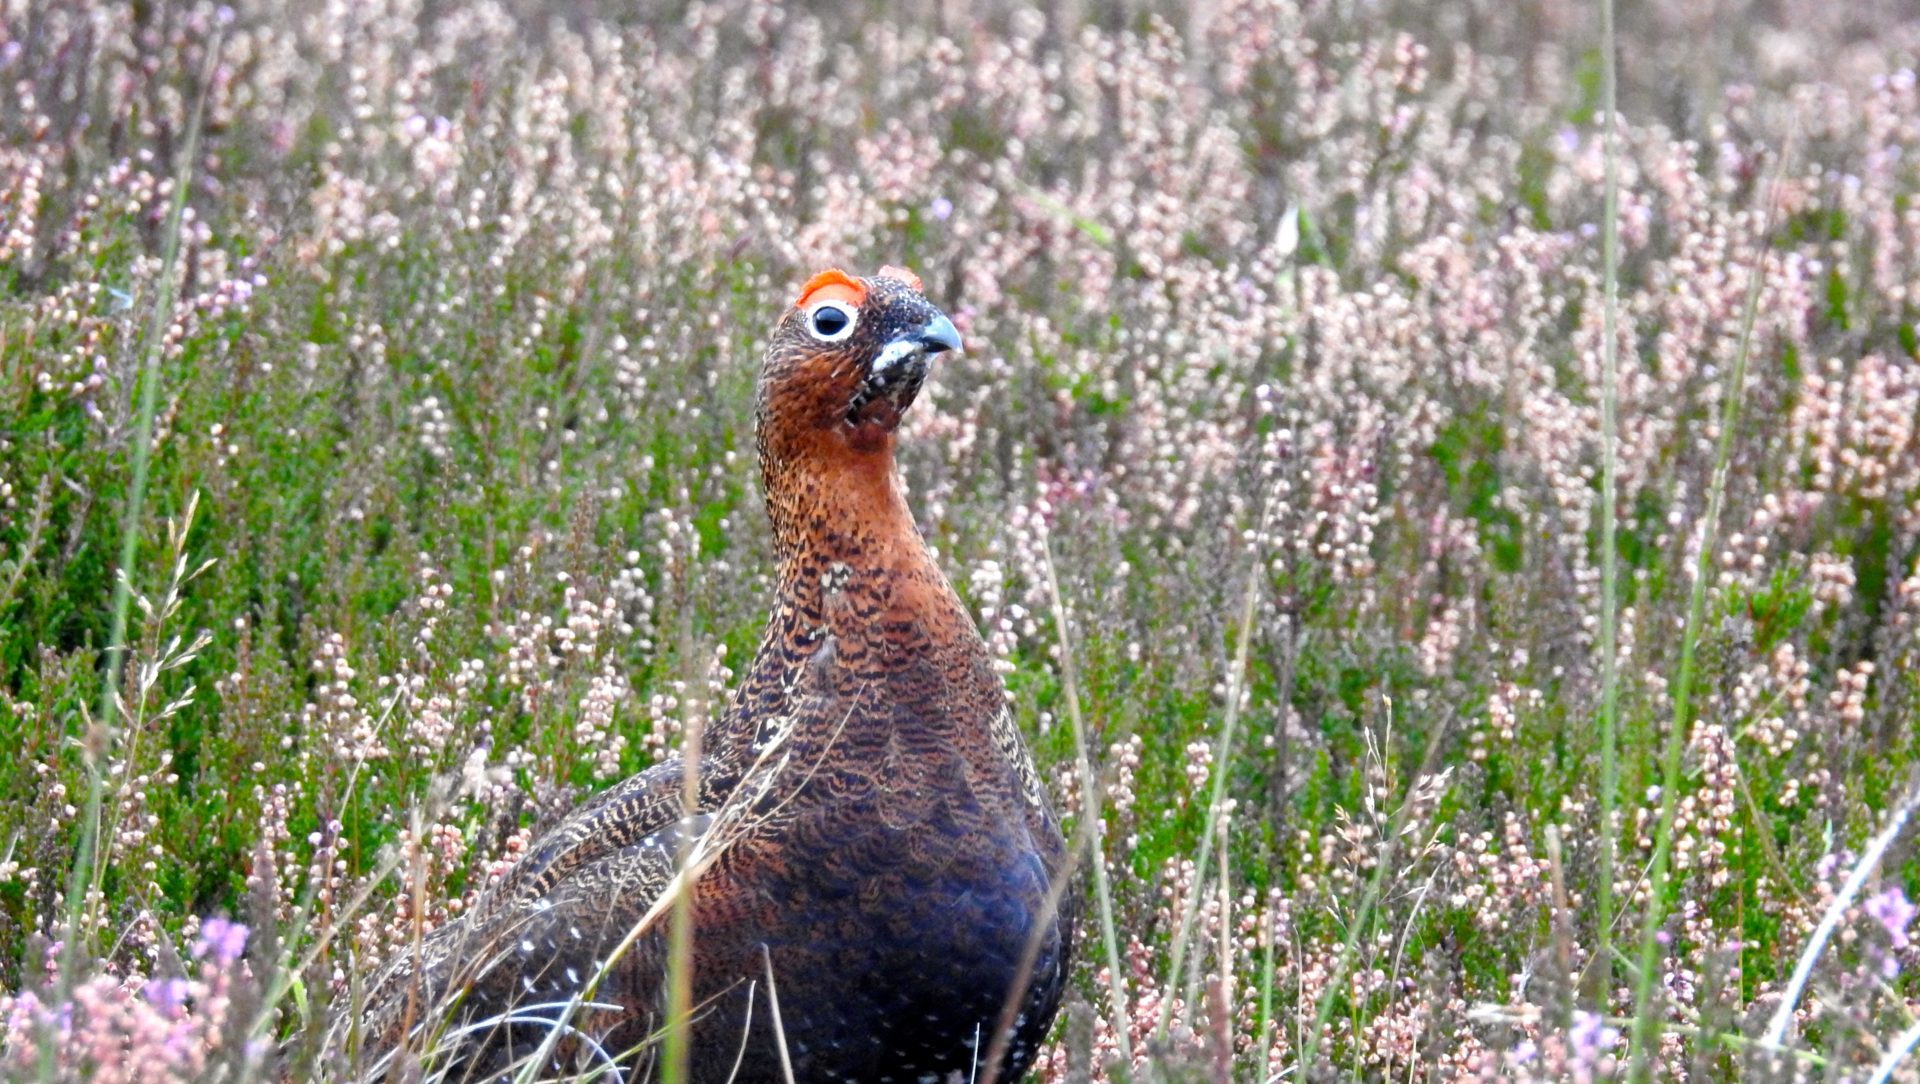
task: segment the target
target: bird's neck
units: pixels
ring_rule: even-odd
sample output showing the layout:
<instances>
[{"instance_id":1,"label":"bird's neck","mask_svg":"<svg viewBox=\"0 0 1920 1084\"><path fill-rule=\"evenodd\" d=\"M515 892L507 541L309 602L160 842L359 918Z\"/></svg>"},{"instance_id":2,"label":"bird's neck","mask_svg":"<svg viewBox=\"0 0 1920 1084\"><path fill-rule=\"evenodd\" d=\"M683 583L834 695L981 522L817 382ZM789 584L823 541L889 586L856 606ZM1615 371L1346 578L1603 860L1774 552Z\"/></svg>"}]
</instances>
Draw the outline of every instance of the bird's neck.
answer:
<instances>
[{"instance_id":1,"label":"bird's neck","mask_svg":"<svg viewBox=\"0 0 1920 1084\"><path fill-rule=\"evenodd\" d=\"M844 565L851 569L904 569L932 564L907 504L889 436L884 446L864 450L827 443L797 455L762 455L762 474L783 583L804 577L810 566Z\"/></svg>"},{"instance_id":2,"label":"bird's neck","mask_svg":"<svg viewBox=\"0 0 1920 1084\"><path fill-rule=\"evenodd\" d=\"M770 636L805 642L805 651L831 640L843 661L857 651L866 665L901 664L929 655L956 660L985 654L975 626L921 537L908 506L889 438L881 448L855 449L842 444L804 454L763 455L762 470L780 565L779 602Z\"/></svg>"},{"instance_id":3,"label":"bird's neck","mask_svg":"<svg viewBox=\"0 0 1920 1084\"><path fill-rule=\"evenodd\" d=\"M774 734L784 732L821 749L855 750L881 733L891 737L916 728L938 733L942 748L966 748L984 756L998 748L991 726L1004 712L1006 694L972 619L919 535L890 448L857 453L844 442L824 450L768 444L763 429L760 461L781 570L775 605L757 656L735 695L722 738L723 755L738 765L750 764Z\"/></svg>"}]
</instances>

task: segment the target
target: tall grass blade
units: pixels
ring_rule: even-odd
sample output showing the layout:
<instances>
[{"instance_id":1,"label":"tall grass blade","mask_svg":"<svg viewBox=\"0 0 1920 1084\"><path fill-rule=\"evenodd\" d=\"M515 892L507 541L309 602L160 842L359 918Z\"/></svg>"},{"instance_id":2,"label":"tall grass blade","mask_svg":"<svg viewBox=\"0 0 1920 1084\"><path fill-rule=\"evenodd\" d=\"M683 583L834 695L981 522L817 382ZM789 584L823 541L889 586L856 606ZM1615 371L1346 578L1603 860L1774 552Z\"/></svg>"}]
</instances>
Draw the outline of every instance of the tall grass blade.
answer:
<instances>
[{"instance_id":1,"label":"tall grass blade","mask_svg":"<svg viewBox=\"0 0 1920 1084\"><path fill-rule=\"evenodd\" d=\"M1181 981L1186 961L1186 953L1204 891L1204 883L1220 821L1224 814L1227 780L1231 770L1241 704L1245 697L1245 684L1255 616L1260 592L1262 565L1257 559L1249 570L1237 623L1237 638L1227 686L1228 701L1213 756L1207 817L1195 863L1195 883L1182 902L1164 988L1171 990ZM1172 1020L1173 998L1164 998L1155 1028L1156 1038L1165 1039ZM1254 537L1264 537L1271 515L1271 507L1261 516L1261 526Z\"/></svg>"},{"instance_id":2,"label":"tall grass blade","mask_svg":"<svg viewBox=\"0 0 1920 1084\"><path fill-rule=\"evenodd\" d=\"M1614 907L1615 824L1619 791L1617 633L1618 593L1617 494L1618 446L1618 311L1619 307L1618 200L1617 48L1613 0L1600 0L1601 19L1603 140L1605 171L1601 232L1604 293L1602 331L1600 550L1601 586L1598 654L1600 658L1601 825L1598 842L1599 867L1596 905L1595 987L1590 999L1603 1012L1612 988L1612 931Z\"/></svg>"},{"instance_id":3,"label":"tall grass blade","mask_svg":"<svg viewBox=\"0 0 1920 1084\"><path fill-rule=\"evenodd\" d=\"M1733 446L1739 425L1759 301L1767 274L1780 180L1791 154L1791 143L1782 150L1776 173L1766 192L1764 221L1755 242L1756 251L1744 304L1734 363L1723 394L1716 451L1686 614L1679 665L1673 685L1674 715L1662 755L1660 812L1648 878L1648 903L1641 926L1634 1001L1631 1080L1646 1079L1650 1069L1649 1044L1657 1040L1659 1027L1654 1018L1652 1002L1658 959L1658 934L1666 912L1666 895L1681 776L1682 755L1693 719L1692 695L1708 585L1710 581Z\"/></svg>"},{"instance_id":4,"label":"tall grass blade","mask_svg":"<svg viewBox=\"0 0 1920 1084\"><path fill-rule=\"evenodd\" d=\"M1122 1064L1131 1066L1133 1058L1129 1036L1129 1011L1110 884L1100 832L1105 796L1105 785L1092 768L1087 731L1081 708L1079 683L1071 630L1060 587L1050 539L1043 539L1043 551L1050 601L1061 644L1062 681L1075 744L1076 768L1082 795L1082 816L1096 826L1095 840L1089 856L1102 939L1109 972L1108 991L1110 1019Z\"/></svg>"},{"instance_id":5,"label":"tall grass blade","mask_svg":"<svg viewBox=\"0 0 1920 1084\"><path fill-rule=\"evenodd\" d=\"M92 903L96 866L100 861L104 785L102 761L109 753L119 700L119 686L128 648L127 633L132 597L131 579L144 515L165 330L172 316L185 212L198 159L198 144L213 77L224 40L224 24L217 23L206 41L196 96L177 163L150 312L140 343L134 428L129 440L129 472L127 496L121 515L119 552L98 706L81 743L87 775L87 788L73 864L69 872L66 928L56 1001L65 1002L94 933L86 917ZM40 1044L39 1073L42 1080L52 1080L58 1070L53 1058L58 1046L47 1033Z\"/></svg>"}]
</instances>

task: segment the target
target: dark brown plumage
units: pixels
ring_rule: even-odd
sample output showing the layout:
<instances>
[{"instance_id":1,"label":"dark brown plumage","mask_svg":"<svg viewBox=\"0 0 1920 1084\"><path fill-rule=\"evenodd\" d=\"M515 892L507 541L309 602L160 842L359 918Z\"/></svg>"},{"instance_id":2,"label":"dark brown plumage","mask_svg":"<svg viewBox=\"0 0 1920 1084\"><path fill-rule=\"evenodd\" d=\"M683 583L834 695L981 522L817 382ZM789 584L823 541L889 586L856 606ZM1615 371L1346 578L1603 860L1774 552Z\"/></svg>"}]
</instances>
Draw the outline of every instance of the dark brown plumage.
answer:
<instances>
[{"instance_id":1,"label":"dark brown plumage","mask_svg":"<svg viewBox=\"0 0 1920 1084\"><path fill-rule=\"evenodd\" d=\"M924 299L912 274L889 268L866 280L831 271L815 277L773 334L757 389L756 420L761 468L780 566L777 596L760 650L722 722L703 737L694 817L682 817L687 763L676 756L597 796L541 838L494 892L376 980L364 1029L375 1049L457 1047L455 1077L492 1074L542 1047L568 1069L620 1058L624 1080L650 1077L666 1015L667 897L683 844L692 856L693 882L693 1080L783 1081L781 1035L796 1081L918 1082L980 1079L1003 1005L1017 998L1000 1079L1017 1079L1046 1035L1060 998L1074 931L1070 909L1049 908L1049 885L1064 874L1064 844L978 631L916 531L893 460L897 425L921 388L932 355L961 345L950 321ZM771 1022L769 972L777 990L781 1028ZM1020 963L1031 941L1038 949L1023 979Z\"/></svg>"}]
</instances>

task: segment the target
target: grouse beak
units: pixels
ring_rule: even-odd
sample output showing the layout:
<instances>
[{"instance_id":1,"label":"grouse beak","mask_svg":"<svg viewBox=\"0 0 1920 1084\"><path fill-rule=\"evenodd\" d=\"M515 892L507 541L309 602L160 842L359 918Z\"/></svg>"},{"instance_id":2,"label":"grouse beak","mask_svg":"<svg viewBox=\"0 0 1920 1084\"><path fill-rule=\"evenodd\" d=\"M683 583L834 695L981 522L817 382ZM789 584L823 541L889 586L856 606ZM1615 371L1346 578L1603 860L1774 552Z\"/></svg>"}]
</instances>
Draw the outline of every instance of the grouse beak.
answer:
<instances>
[{"instance_id":1,"label":"grouse beak","mask_svg":"<svg viewBox=\"0 0 1920 1084\"><path fill-rule=\"evenodd\" d=\"M942 314L937 314L918 334L918 341L928 355L949 351L961 352L963 348L962 338L949 318Z\"/></svg>"},{"instance_id":2,"label":"grouse beak","mask_svg":"<svg viewBox=\"0 0 1920 1084\"><path fill-rule=\"evenodd\" d=\"M959 352L962 348L962 338L950 319L944 315L936 313L926 324L917 329L903 333L885 346L873 363L871 371L874 380L884 380L895 367L910 359L917 359L923 363L928 356L949 351Z\"/></svg>"}]
</instances>

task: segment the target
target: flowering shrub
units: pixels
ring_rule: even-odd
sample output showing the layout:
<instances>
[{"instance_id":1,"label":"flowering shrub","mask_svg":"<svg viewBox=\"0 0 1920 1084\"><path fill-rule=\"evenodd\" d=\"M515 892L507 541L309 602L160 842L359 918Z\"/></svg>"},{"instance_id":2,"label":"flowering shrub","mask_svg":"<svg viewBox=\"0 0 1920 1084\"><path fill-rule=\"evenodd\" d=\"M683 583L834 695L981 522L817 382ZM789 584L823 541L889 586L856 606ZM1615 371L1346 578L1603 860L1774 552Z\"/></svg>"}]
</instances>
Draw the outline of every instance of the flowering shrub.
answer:
<instances>
[{"instance_id":1,"label":"flowering shrub","mask_svg":"<svg viewBox=\"0 0 1920 1084\"><path fill-rule=\"evenodd\" d=\"M205 920L192 947L189 977L155 977L140 983L101 972L70 984L56 1001L31 991L0 997L0 1036L8 1078L32 1079L45 1060L64 1078L156 1084L205 1080L217 1072L261 1076L270 1046L261 1038L248 1038L245 1029L258 1004L258 992L243 958L249 930L244 925L216 917Z\"/></svg>"},{"instance_id":2,"label":"flowering shrub","mask_svg":"<svg viewBox=\"0 0 1920 1084\"><path fill-rule=\"evenodd\" d=\"M750 391L764 332L811 269L911 264L966 335L967 354L943 359L905 433L902 463L925 534L978 618L1064 809L1102 822L1094 853L1112 887L1113 953L1089 918L1074 1000L1036 1074L1049 1081L1090 1078L1592 1080L1920 1079L1912 846L1901 828L1920 746L1920 24L1898 6L1648 2L1623 13L1617 332L1608 343L1600 233L1607 154L1584 6L1238 0L1191 9L955 8L907 15L733 0L631 18L589 5L334 0L313 5L0 1L0 589L0 1065L9 1079L350 1080L367 1069L350 1025L373 968L467 906L565 808L660 756L724 704L760 630L773 562L752 468ZM1619 802L1609 818L1603 780L1600 516L1618 522ZM1603 356L1618 357L1617 501L1602 508ZM1086 721L1093 779L1079 774L1073 714Z\"/></svg>"}]
</instances>

